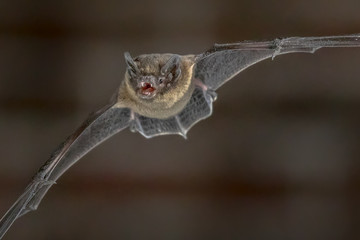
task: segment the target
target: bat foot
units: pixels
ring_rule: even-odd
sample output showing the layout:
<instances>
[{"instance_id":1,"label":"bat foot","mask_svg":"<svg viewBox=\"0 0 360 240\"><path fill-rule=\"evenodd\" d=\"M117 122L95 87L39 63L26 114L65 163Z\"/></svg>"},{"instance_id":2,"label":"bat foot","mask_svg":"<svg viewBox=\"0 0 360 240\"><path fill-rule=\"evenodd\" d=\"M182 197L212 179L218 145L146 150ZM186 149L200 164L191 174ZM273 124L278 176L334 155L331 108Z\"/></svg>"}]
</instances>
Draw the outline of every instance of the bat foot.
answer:
<instances>
[{"instance_id":1,"label":"bat foot","mask_svg":"<svg viewBox=\"0 0 360 240\"><path fill-rule=\"evenodd\" d=\"M215 101L217 100L217 93L213 90L209 89L207 92L211 98L213 103Z\"/></svg>"},{"instance_id":2,"label":"bat foot","mask_svg":"<svg viewBox=\"0 0 360 240\"><path fill-rule=\"evenodd\" d=\"M137 125L135 121L132 121L130 124L129 129L130 127L130 131L134 133L138 131L137 129Z\"/></svg>"},{"instance_id":3,"label":"bat foot","mask_svg":"<svg viewBox=\"0 0 360 240\"><path fill-rule=\"evenodd\" d=\"M137 128L137 123L135 119L136 118L135 115L134 111L131 111L130 116L130 123L129 127L130 131L134 133L138 131Z\"/></svg>"}]
</instances>

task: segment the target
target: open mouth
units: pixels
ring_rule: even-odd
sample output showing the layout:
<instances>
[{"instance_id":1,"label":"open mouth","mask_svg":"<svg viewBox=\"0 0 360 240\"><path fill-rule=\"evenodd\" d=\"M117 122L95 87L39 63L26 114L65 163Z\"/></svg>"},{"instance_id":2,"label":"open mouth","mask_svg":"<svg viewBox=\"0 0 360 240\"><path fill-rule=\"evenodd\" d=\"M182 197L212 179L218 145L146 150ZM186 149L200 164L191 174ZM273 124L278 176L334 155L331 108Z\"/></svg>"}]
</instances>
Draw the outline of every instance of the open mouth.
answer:
<instances>
[{"instance_id":1,"label":"open mouth","mask_svg":"<svg viewBox=\"0 0 360 240\"><path fill-rule=\"evenodd\" d=\"M145 96L151 96L153 94L156 89L153 85L152 83L143 81L140 84L140 93Z\"/></svg>"}]
</instances>

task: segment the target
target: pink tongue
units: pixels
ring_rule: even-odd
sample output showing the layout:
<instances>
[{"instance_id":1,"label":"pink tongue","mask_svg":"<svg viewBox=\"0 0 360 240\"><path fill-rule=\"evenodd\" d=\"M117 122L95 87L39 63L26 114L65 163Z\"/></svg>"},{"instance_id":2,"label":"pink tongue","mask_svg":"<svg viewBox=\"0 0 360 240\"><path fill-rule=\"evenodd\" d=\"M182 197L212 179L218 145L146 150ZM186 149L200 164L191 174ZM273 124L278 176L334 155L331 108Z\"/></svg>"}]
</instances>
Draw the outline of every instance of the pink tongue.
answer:
<instances>
[{"instance_id":1,"label":"pink tongue","mask_svg":"<svg viewBox=\"0 0 360 240\"><path fill-rule=\"evenodd\" d=\"M146 85L142 87L142 92L145 94L149 94L155 90L156 89L152 87L151 84L147 83Z\"/></svg>"}]
</instances>

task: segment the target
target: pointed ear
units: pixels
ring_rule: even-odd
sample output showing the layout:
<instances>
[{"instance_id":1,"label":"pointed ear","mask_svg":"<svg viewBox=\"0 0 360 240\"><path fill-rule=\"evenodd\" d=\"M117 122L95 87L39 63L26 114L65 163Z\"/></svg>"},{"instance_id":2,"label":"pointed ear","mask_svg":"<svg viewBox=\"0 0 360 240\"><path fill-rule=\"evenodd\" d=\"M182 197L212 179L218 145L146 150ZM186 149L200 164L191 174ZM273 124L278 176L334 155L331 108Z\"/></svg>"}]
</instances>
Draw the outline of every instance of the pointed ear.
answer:
<instances>
[{"instance_id":1,"label":"pointed ear","mask_svg":"<svg viewBox=\"0 0 360 240\"><path fill-rule=\"evenodd\" d=\"M181 74L181 70L180 65L181 59L179 55L173 55L168 61L161 69L160 73L163 75L168 76L176 80L180 75Z\"/></svg>"},{"instance_id":2,"label":"pointed ear","mask_svg":"<svg viewBox=\"0 0 360 240\"><path fill-rule=\"evenodd\" d=\"M124 54L126 65L127 63L127 70L130 76L133 77L134 77L140 73L140 72L136 64L133 59L129 53L130 52L125 52Z\"/></svg>"}]
</instances>

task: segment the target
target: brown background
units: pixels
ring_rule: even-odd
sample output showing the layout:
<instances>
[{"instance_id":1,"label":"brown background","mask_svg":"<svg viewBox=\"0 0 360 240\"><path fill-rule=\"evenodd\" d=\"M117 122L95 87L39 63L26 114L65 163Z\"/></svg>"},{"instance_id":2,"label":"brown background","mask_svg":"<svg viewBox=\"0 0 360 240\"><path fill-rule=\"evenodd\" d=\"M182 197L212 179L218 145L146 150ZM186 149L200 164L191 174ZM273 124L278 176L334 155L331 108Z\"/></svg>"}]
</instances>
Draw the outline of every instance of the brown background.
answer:
<instances>
[{"instance_id":1,"label":"brown background","mask_svg":"<svg viewBox=\"0 0 360 240\"><path fill-rule=\"evenodd\" d=\"M4 240L83 239L247 239L360 239L360 151L359 147L360 133L360 49L327 49L318 51L315 55L305 54L288 55L265 61L245 71L218 91L219 97L215 104L213 117L197 125L190 131L186 141L178 136L165 136L149 140L125 130L90 153L62 177L45 198L38 211L19 219L6 236ZM61 141L80 125L89 113L105 104L121 82L124 71L123 51L129 50L133 55L153 52L200 53L216 42L221 43L255 39L272 39L278 37L332 35L360 32L360 0L315 0L311 1L289 0L278 1L238 0L86 1L2 1L0 3L0 210L1 216L22 191L31 177Z\"/></svg>"}]
</instances>

